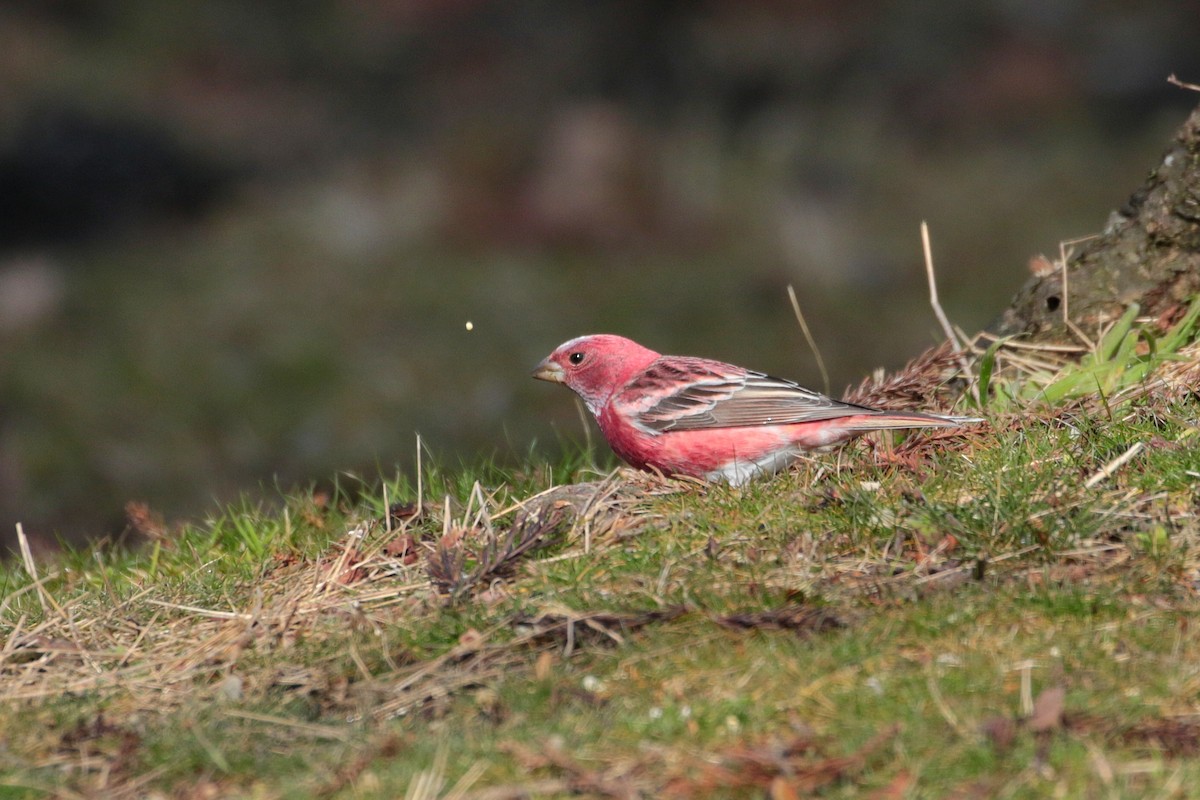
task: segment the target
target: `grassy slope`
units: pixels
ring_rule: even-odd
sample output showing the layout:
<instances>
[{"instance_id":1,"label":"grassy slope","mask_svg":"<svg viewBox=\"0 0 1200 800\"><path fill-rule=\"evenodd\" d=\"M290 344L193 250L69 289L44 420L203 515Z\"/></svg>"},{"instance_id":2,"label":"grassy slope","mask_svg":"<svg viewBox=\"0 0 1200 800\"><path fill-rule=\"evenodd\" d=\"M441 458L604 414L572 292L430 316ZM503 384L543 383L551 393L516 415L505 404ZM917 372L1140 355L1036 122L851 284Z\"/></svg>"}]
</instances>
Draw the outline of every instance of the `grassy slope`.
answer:
<instances>
[{"instance_id":1,"label":"grassy slope","mask_svg":"<svg viewBox=\"0 0 1200 800\"><path fill-rule=\"evenodd\" d=\"M40 565L11 564L4 574L0 794L305 797L740 796L1076 796L1185 796L1200 778L1200 636L1197 627L1200 551L1196 385L1200 356L1191 330L1153 351L1131 318L1079 365L1056 374L1048 354L1001 347L976 356L994 394L987 423L960 437L857 444L741 490L626 474L538 494L587 473L568 464L513 474L426 468L419 488L399 478L378 489L289 497L284 514L239 507L206 524L178 531L143 525L158 540L138 553L95 551ZM386 502L423 504L382 523ZM1084 369L1102 394L1069 383ZM895 378L874 389L913 389ZM1030 398L1054 394L1052 408Z\"/></svg>"}]
</instances>

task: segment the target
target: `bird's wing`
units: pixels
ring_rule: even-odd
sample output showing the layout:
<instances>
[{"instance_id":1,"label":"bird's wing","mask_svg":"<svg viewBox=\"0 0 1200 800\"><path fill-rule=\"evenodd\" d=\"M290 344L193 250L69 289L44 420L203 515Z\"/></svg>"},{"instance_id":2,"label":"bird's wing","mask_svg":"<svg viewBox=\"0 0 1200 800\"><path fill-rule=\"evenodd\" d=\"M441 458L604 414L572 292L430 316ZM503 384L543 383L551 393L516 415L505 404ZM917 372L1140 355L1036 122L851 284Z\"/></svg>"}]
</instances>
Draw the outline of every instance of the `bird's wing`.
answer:
<instances>
[{"instance_id":1,"label":"bird's wing","mask_svg":"<svg viewBox=\"0 0 1200 800\"><path fill-rule=\"evenodd\" d=\"M656 361L625 388L617 399L642 427L658 432L813 422L847 416L879 414L877 410L840 402L790 381L710 360L679 357L664 357Z\"/></svg>"}]
</instances>

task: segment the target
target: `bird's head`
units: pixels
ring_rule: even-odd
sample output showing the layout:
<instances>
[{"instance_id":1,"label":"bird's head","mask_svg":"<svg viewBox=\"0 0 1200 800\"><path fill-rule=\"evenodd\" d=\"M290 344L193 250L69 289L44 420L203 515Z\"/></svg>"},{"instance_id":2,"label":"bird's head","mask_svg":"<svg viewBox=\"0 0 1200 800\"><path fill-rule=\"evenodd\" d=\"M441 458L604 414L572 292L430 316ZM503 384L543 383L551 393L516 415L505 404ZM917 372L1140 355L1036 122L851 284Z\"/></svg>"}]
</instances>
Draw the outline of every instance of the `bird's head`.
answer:
<instances>
[{"instance_id":1,"label":"bird's head","mask_svg":"<svg viewBox=\"0 0 1200 800\"><path fill-rule=\"evenodd\" d=\"M541 362L533 372L534 378L563 384L577 393L595 414L615 391L623 387L632 377L645 369L661 355L624 337L606 334L598 334L576 338L562 344Z\"/></svg>"}]
</instances>

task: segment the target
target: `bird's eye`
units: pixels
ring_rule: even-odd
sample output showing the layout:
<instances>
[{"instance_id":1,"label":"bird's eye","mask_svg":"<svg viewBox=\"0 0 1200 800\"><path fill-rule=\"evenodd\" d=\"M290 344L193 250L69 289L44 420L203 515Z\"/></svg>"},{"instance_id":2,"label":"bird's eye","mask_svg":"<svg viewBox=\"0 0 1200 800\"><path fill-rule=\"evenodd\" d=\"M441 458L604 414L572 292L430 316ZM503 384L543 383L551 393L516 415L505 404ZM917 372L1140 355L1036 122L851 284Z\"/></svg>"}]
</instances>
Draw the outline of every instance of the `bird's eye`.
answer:
<instances>
[{"instance_id":1,"label":"bird's eye","mask_svg":"<svg viewBox=\"0 0 1200 800\"><path fill-rule=\"evenodd\" d=\"M568 358L569 362L573 365L578 365L584 361L585 355L583 352L572 352Z\"/></svg>"}]
</instances>

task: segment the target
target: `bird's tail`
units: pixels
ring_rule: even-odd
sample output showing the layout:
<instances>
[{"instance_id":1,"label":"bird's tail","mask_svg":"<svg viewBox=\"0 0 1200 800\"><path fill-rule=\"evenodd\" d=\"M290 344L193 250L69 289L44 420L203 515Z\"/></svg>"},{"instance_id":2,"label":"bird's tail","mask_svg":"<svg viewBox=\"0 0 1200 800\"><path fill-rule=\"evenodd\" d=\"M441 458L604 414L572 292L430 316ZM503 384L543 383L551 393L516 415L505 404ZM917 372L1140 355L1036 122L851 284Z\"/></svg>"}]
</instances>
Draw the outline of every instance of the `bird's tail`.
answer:
<instances>
[{"instance_id":1,"label":"bird's tail","mask_svg":"<svg viewBox=\"0 0 1200 800\"><path fill-rule=\"evenodd\" d=\"M915 412L896 412L884 411L877 415L869 416L856 416L845 427L852 430L864 431L932 427L954 427L983 422L983 418L926 414Z\"/></svg>"}]
</instances>

